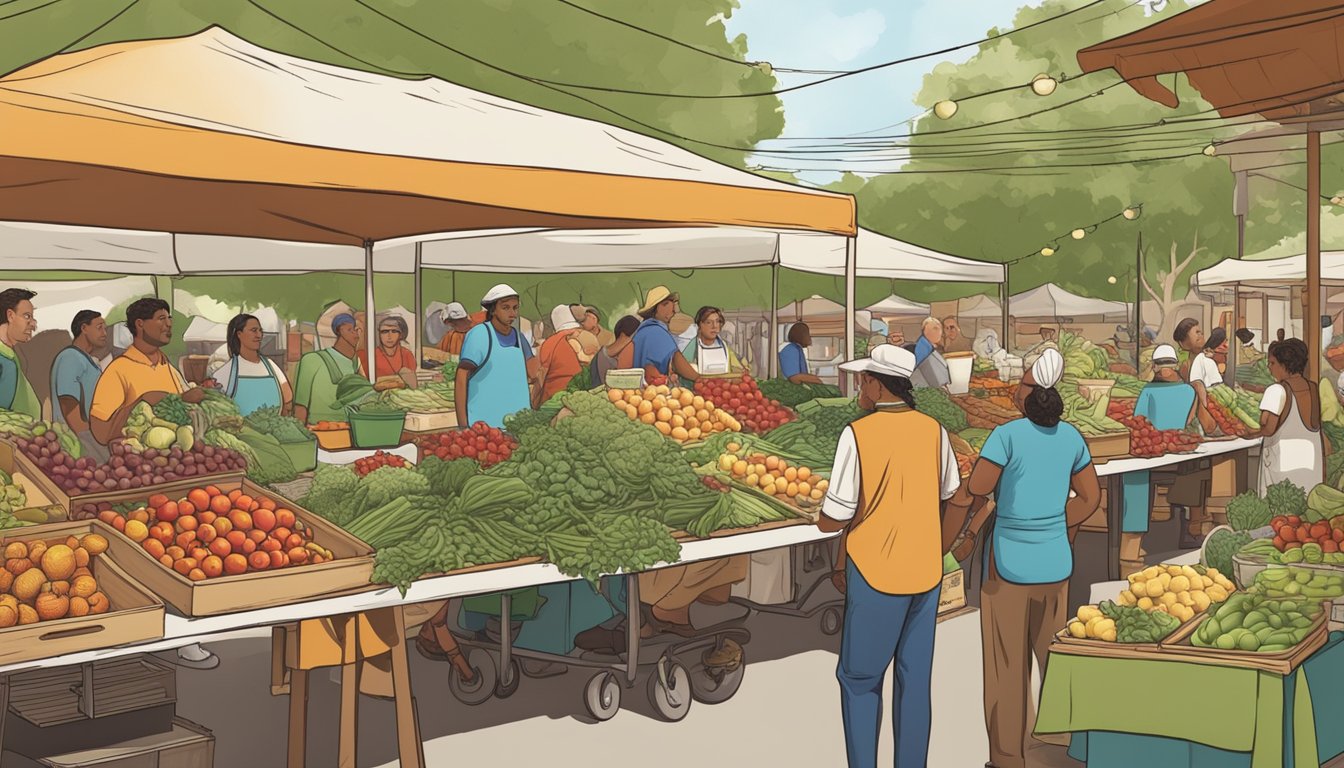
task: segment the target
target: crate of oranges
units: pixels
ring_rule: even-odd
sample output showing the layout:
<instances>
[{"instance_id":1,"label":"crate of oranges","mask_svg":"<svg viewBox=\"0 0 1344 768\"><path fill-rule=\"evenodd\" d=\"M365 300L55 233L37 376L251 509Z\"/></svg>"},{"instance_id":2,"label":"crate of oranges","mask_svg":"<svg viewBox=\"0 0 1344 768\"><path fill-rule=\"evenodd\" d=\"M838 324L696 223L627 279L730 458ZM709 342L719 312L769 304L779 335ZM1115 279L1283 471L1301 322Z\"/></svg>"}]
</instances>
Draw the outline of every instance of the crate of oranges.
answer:
<instances>
[{"instance_id":1,"label":"crate of oranges","mask_svg":"<svg viewBox=\"0 0 1344 768\"><path fill-rule=\"evenodd\" d=\"M245 480L198 487L180 487L154 495L142 506L123 515L108 509L99 516L119 532L111 541L113 553L131 575L185 616L206 616L275 606L369 589L373 565L372 548L322 518Z\"/></svg>"},{"instance_id":2,"label":"crate of oranges","mask_svg":"<svg viewBox=\"0 0 1344 768\"><path fill-rule=\"evenodd\" d=\"M97 521L72 521L11 530L0 542L4 565L0 570L0 666L95 649L161 639L164 633L164 604L115 563L108 547L118 534Z\"/></svg>"}]
</instances>

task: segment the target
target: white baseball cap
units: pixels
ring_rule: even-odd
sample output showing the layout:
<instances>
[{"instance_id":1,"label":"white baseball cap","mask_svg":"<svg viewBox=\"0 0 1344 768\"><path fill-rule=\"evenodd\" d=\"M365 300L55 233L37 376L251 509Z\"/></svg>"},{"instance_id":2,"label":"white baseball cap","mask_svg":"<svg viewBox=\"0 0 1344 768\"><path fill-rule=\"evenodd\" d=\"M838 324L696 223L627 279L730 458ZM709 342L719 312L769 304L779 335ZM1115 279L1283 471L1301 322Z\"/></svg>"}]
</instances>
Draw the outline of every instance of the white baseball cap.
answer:
<instances>
[{"instance_id":1,"label":"white baseball cap","mask_svg":"<svg viewBox=\"0 0 1344 768\"><path fill-rule=\"evenodd\" d=\"M868 357L847 362L840 365L841 370L854 373L868 372L908 378L914 373L916 362L914 354L899 346L888 344L880 344L871 348Z\"/></svg>"},{"instance_id":2,"label":"white baseball cap","mask_svg":"<svg viewBox=\"0 0 1344 768\"><path fill-rule=\"evenodd\" d=\"M490 288L481 300L482 306L494 303L502 299L509 297L516 297L520 294L507 284L498 284Z\"/></svg>"},{"instance_id":3,"label":"white baseball cap","mask_svg":"<svg viewBox=\"0 0 1344 768\"><path fill-rule=\"evenodd\" d=\"M1153 353L1153 363L1155 366L1164 364L1169 365L1174 365L1178 363L1178 357L1174 348L1166 344L1157 346Z\"/></svg>"},{"instance_id":4,"label":"white baseball cap","mask_svg":"<svg viewBox=\"0 0 1344 768\"><path fill-rule=\"evenodd\" d=\"M451 302L443 309L442 314L443 318L447 320L459 320L468 318L468 314L465 308L461 303L455 302Z\"/></svg>"}]
</instances>

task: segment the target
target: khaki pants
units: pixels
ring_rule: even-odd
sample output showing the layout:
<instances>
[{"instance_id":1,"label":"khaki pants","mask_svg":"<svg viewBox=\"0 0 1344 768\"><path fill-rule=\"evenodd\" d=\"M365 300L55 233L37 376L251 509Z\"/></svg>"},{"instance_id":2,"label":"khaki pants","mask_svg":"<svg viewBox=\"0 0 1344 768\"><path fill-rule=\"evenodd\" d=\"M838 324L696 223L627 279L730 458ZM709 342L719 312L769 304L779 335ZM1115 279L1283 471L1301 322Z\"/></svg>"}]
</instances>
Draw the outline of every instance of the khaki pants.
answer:
<instances>
[{"instance_id":1,"label":"khaki pants","mask_svg":"<svg viewBox=\"0 0 1344 768\"><path fill-rule=\"evenodd\" d=\"M703 561L681 566L669 567L639 574L640 603L655 606L665 611L674 611L686 608L695 602L703 595L711 590L728 587L746 578L750 565L750 555L742 555L720 559Z\"/></svg>"},{"instance_id":2,"label":"khaki pants","mask_svg":"<svg viewBox=\"0 0 1344 768\"><path fill-rule=\"evenodd\" d=\"M1034 729L1035 711L1031 689L1031 660L1034 655L1043 681L1051 642L1054 635L1067 621L1067 581L1049 584L1027 585L1012 584L992 574L984 583L981 596L981 617L983 650L984 708L991 763L998 768L1025 768L1025 752Z\"/></svg>"}]
</instances>

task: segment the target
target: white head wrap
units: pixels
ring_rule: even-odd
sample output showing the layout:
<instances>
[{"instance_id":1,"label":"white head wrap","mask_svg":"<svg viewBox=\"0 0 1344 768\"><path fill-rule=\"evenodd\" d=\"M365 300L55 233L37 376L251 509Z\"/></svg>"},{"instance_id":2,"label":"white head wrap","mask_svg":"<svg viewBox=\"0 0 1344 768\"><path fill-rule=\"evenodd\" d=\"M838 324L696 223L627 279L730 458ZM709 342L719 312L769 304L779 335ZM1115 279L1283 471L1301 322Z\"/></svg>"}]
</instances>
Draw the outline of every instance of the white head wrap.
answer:
<instances>
[{"instance_id":1,"label":"white head wrap","mask_svg":"<svg viewBox=\"0 0 1344 768\"><path fill-rule=\"evenodd\" d=\"M575 319L574 314L569 304L563 304L555 307L551 314L551 321L553 328L553 332L559 332L579 328L580 324Z\"/></svg>"},{"instance_id":2,"label":"white head wrap","mask_svg":"<svg viewBox=\"0 0 1344 768\"><path fill-rule=\"evenodd\" d=\"M1064 371L1064 358L1057 349L1048 348L1043 350L1040 356L1031 367L1032 374L1037 386L1043 388L1053 388L1062 378Z\"/></svg>"}]
</instances>

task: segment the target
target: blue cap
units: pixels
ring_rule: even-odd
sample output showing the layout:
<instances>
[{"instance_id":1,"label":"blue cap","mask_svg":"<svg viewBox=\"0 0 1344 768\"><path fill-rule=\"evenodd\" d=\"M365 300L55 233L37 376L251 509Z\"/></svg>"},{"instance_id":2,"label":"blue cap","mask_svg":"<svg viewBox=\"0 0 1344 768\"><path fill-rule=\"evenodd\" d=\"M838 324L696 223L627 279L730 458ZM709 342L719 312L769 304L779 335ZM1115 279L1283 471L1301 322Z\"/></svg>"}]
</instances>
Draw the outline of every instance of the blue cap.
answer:
<instances>
[{"instance_id":1,"label":"blue cap","mask_svg":"<svg viewBox=\"0 0 1344 768\"><path fill-rule=\"evenodd\" d=\"M350 313L342 313L335 316L331 322L331 327L333 332L337 332L342 325L354 325L356 322L355 318Z\"/></svg>"}]
</instances>

